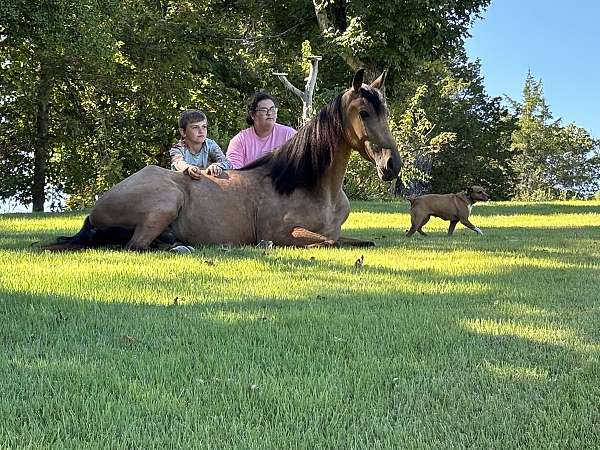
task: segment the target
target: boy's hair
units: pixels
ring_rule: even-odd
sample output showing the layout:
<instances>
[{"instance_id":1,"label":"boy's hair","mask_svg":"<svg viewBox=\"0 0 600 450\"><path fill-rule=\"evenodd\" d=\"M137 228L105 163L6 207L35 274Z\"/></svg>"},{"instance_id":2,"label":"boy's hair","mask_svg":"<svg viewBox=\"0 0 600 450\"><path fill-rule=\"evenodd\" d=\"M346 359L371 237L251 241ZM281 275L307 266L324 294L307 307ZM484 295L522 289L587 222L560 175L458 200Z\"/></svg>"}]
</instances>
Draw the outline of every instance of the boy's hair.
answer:
<instances>
[{"instance_id":1,"label":"boy's hair","mask_svg":"<svg viewBox=\"0 0 600 450\"><path fill-rule=\"evenodd\" d=\"M276 106L276 102L274 98L266 92L262 91L256 93L251 97L249 99L247 105L246 123L251 126L255 123L251 115L254 111L255 112L259 102L263 100L271 100Z\"/></svg>"},{"instance_id":2,"label":"boy's hair","mask_svg":"<svg viewBox=\"0 0 600 450\"><path fill-rule=\"evenodd\" d=\"M202 111L195 109L187 109L181 113L178 123L180 129L185 129L188 124L191 123L206 121L207 120L206 116Z\"/></svg>"}]
</instances>

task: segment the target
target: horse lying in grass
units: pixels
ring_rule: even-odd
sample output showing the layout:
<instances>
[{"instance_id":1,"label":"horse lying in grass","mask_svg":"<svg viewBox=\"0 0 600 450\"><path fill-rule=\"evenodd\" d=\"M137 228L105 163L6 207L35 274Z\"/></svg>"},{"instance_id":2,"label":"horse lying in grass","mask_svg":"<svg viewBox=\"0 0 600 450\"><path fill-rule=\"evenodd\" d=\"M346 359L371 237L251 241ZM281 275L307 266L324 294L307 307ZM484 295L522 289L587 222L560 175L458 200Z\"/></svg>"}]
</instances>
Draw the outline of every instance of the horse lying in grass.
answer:
<instances>
[{"instance_id":1,"label":"horse lying in grass","mask_svg":"<svg viewBox=\"0 0 600 450\"><path fill-rule=\"evenodd\" d=\"M385 181L393 180L398 175L402 162L388 126L387 107L380 91L385 79L385 72L370 85L363 84L363 69L354 75L353 85L325 107L286 144L239 170L227 171L218 177L205 176L197 181L183 174L154 166L146 167L117 184L98 200L77 236L59 239L43 248L56 251L119 244L130 250L146 250L166 229L173 240L190 244L219 244L254 245L261 241L272 241L275 245L307 247L314 246L373 246L373 242L341 237L341 227L349 215L350 206L342 185L352 149L356 149L365 159L374 163L380 178Z\"/></svg>"}]
</instances>

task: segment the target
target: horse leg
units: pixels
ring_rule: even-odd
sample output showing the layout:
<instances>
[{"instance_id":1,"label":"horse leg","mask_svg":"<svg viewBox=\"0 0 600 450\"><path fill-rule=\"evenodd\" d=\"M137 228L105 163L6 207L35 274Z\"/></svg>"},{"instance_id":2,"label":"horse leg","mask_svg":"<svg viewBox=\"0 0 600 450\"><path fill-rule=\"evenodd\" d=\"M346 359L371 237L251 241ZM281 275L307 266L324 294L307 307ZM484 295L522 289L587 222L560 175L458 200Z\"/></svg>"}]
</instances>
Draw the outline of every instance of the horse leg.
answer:
<instances>
[{"instance_id":1,"label":"horse leg","mask_svg":"<svg viewBox=\"0 0 600 450\"><path fill-rule=\"evenodd\" d=\"M367 241L353 238L345 237L340 237L337 241L339 245L343 247L347 246L354 247L374 247L375 243L371 241Z\"/></svg>"},{"instance_id":2,"label":"horse leg","mask_svg":"<svg viewBox=\"0 0 600 450\"><path fill-rule=\"evenodd\" d=\"M133 235L125 247L126 250L147 250L152 242L163 233L163 232L177 216L177 211L174 207L172 211L164 211L154 212L147 215L142 222L136 225Z\"/></svg>"},{"instance_id":3,"label":"horse leg","mask_svg":"<svg viewBox=\"0 0 600 450\"><path fill-rule=\"evenodd\" d=\"M294 227L291 234L292 236L292 245L300 247L308 247L308 248L325 246L332 247L336 247L340 245L337 242L327 237L317 233L313 232L302 227Z\"/></svg>"}]
</instances>

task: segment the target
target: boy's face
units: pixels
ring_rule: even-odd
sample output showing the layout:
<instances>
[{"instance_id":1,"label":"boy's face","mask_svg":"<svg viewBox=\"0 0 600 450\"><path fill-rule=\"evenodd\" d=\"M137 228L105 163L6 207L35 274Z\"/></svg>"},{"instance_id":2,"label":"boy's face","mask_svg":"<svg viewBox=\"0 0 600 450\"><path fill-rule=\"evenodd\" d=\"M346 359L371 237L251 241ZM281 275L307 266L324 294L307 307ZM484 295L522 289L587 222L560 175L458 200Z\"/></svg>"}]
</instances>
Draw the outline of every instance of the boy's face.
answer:
<instances>
[{"instance_id":1,"label":"boy's face","mask_svg":"<svg viewBox=\"0 0 600 450\"><path fill-rule=\"evenodd\" d=\"M203 144L207 136L207 120L197 122L192 122L187 124L185 129L180 129L181 136L187 141L187 143L192 145L197 144Z\"/></svg>"}]
</instances>

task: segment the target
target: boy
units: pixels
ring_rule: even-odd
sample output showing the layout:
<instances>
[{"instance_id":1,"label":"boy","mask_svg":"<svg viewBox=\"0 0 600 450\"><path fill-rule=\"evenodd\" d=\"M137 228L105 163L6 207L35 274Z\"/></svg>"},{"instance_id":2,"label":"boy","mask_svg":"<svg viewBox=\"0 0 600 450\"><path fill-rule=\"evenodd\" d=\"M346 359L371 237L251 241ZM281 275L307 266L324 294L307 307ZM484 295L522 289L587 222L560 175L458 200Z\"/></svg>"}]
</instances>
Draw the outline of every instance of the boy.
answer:
<instances>
[{"instance_id":1,"label":"boy","mask_svg":"<svg viewBox=\"0 0 600 450\"><path fill-rule=\"evenodd\" d=\"M207 138L207 120L205 115L202 111L196 110L186 110L181 115L179 119L179 129L182 139L170 149L171 163L171 169L182 172L194 179L199 179L203 173L214 176L219 176L223 170L232 169L231 163L226 158L219 146L214 140Z\"/></svg>"}]
</instances>

